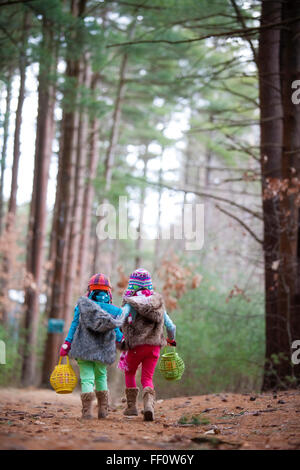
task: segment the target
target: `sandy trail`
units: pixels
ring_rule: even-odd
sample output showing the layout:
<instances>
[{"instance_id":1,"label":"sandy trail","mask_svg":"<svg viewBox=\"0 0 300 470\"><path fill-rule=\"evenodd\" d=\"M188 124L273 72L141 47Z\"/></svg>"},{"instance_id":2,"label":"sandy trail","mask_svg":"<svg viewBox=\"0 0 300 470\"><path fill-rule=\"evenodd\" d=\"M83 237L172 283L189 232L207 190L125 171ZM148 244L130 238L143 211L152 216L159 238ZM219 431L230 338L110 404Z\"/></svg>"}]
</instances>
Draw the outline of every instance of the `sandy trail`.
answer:
<instances>
[{"instance_id":1,"label":"sandy trail","mask_svg":"<svg viewBox=\"0 0 300 470\"><path fill-rule=\"evenodd\" d=\"M156 421L144 423L142 413L137 417L123 417L124 404L120 402L111 410L107 419L86 421L80 419L80 398L78 393L67 395L57 395L53 390L29 389L0 389L0 449L105 449L109 450L128 449L192 449L300 449L300 391L296 390L274 394L264 394L253 396L249 394L222 394L206 395L159 400L156 404Z\"/></svg>"}]
</instances>

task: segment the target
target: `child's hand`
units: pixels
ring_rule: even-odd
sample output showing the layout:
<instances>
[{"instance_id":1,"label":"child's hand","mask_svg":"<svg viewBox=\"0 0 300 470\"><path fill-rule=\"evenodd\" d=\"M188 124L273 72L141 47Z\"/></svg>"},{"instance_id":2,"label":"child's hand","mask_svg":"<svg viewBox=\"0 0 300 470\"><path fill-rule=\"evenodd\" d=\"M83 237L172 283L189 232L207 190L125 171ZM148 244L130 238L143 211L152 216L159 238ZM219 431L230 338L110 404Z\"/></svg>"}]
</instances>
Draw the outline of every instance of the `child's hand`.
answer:
<instances>
[{"instance_id":1,"label":"child's hand","mask_svg":"<svg viewBox=\"0 0 300 470\"><path fill-rule=\"evenodd\" d=\"M68 355L69 352L71 348L71 343L69 341L65 341L65 342L61 347L60 352L60 356L64 356Z\"/></svg>"},{"instance_id":2,"label":"child's hand","mask_svg":"<svg viewBox=\"0 0 300 470\"><path fill-rule=\"evenodd\" d=\"M171 346L176 347L176 341L175 340L171 340L167 338L167 342L169 346Z\"/></svg>"}]
</instances>

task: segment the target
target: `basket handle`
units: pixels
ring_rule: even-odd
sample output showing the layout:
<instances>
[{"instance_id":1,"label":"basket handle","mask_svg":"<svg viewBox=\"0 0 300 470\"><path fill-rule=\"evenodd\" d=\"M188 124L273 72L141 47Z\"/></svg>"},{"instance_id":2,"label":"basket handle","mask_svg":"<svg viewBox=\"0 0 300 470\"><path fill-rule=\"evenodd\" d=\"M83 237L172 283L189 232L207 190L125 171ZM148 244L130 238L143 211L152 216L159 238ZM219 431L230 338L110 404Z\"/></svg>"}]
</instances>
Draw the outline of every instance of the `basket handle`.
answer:
<instances>
[{"instance_id":1,"label":"basket handle","mask_svg":"<svg viewBox=\"0 0 300 470\"><path fill-rule=\"evenodd\" d=\"M166 354L168 352L168 348L171 348L172 352L176 352L176 347L171 346L167 345L166 345L163 350L163 354Z\"/></svg>"},{"instance_id":2,"label":"basket handle","mask_svg":"<svg viewBox=\"0 0 300 470\"><path fill-rule=\"evenodd\" d=\"M69 358L67 354L66 356L64 356L66 358L67 362L68 367L70 365L69 362ZM58 365L61 365L61 360L62 362L63 356L62 356L61 356L60 356L59 360Z\"/></svg>"}]
</instances>

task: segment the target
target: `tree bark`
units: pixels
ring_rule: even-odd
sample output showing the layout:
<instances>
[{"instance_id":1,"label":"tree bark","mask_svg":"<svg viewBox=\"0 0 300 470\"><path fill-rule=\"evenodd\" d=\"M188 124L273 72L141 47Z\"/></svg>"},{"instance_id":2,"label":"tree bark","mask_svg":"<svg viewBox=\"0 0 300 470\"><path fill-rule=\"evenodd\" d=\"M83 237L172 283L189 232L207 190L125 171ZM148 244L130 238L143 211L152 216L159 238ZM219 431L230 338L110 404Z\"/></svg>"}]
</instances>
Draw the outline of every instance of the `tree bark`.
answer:
<instances>
[{"instance_id":1,"label":"tree bark","mask_svg":"<svg viewBox=\"0 0 300 470\"><path fill-rule=\"evenodd\" d=\"M98 147L99 137L99 119L94 115L91 120L88 148L88 167L86 173L85 187L84 192L82 225L80 245L80 250L78 268L78 277L80 284L80 288L83 289L86 284L87 277L89 277L91 270L87 268L89 250L90 246L89 242L91 229L93 202L94 190L93 181L96 175L96 172L99 160L99 151ZM91 89L94 95L99 83L99 78L95 73L91 82ZM96 246L97 244L97 238L96 240Z\"/></svg>"},{"instance_id":2,"label":"tree bark","mask_svg":"<svg viewBox=\"0 0 300 470\"><path fill-rule=\"evenodd\" d=\"M26 267L29 281L25 291L25 346L22 371L22 381L24 385L31 385L36 383L36 365L37 359L36 355L37 337L39 318L39 298L42 282L42 271L44 256L44 244L45 240L47 208L46 207L50 160L54 128L54 108L55 98L54 85L49 80L49 75L53 70L53 33L48 21L43 19L43 40L39 76L37 128L35 150L35 164L31 206L28 233L28 243Z\"/></svg>"},{"instance_id":3,"label":"tree bark","mask_svg":"<svg viewBox=\"0 0 300 470\"><path fill-rule=\"evenodd\" d=\"M74 141L76 134L76 120L77 110L76 106L77 100L80 70L79 63L82 45L80 33L76 28L68 46L70 55L67 60L66 77L70 82L66 87L63 106L64 108L62 122L62 147L60 150L60 159L61 159L57 181L57 186L59 189L59 197L57 208L56 220L54 221L56 237L55 258L55 262L53 272L53 280L49 305L48 318L64 319L66 314L64 310L64 297L66 286L65 280L67 255L68 251L68 239L70 215L72 204L71 200L72 190L71 185L72 179L74 148ZM59 348L63 340L63 334L58 334L48 333L45 348L42 382L49 385L49 377L56 363L59 352ZM76 18L82 17L84 13L86 1L82 0L71 0L71 14ZM74 41L78 47L74 58Z\"/></svg>"},{"instance_id":4,"label":"tree bark","mask_svg":"<svg viewBox=\"0 0 300 470\"><path fill-rule=\"evenodd\" d=\"M263 389L266 390L273 387L277 381L273 373L273 364L272 357L278 350L280 332L278 322L277 304L278 294L278 287L276 281L276 271L272 270L279 257L279 198L277 194L272 197L266 197L270 179L276 179L280 177L281 169L282 133L282 114L280 72L280 28L261 29L259 41L258 65L259 69L259 88L261 121L260 126L261 132L260 137L263 211L264 229L264 238L265 288L266 360L264 374ZM281 1L262 1L261 23L262 27L269 23L280 22L281 18Z\"/></svg>"},{"instance_id":5,"label":"tree bark","mask_svg":"<svg viewBox=\"0 0 300 470\"><path fill-rule=\"evenodd\" d=\"M25 97L25 87L27 60L26 53L26 49L30 16L28 12L24 12L23 25L21 41L21 49L19 59L19 64L20 82L15 122L13 153L13 162L11 184L10 196L8 204L7 215L5 229L5 237L8 244L3 255L1 281L1 299L2 321L4 325L7 325L8 319L8 287L11 269L13 247L8 245L12 242L13 234L15 223L17 204L18 177L20 156L20 142L22 122L22 114Z\"/></svg>"},{"instance_id":6,"label":"tree bark","mask_svg":"<svg viewBox=\"0 0 300 470\"><path fill-rule=\"evenodd\" d=\"M82 221L85 217L87 208L83 206L84 201L84 170L87 165L87 159L88 155L87 150L88 138L87 140L88 130L88 113L84 106L81 106L77 135L76 150L76 163L73 193L73 203L71 220L69 237L68 256L65 276L66 286L64 297L65 324L69 324L71 318L73 297L74 291L78 291L78 284L77 269L79 258L79 253L82 225ZM90 87L90 68L85 58L81 64L81 73L82 77L81 86Z\"/></svg>"},{"instance_id":7,"label":"tree bark","mask_svg":"<svg viewBox=\"0 0 300 470\"><path fill-rule=\"evenodd\" d=\"M9 126L10 114L12 91L12 87L13 73L11 69L8 74L7 80L6 93L7 91L6 98L6 105L4 117L3 128L3 143L1 155L1 168L0 191L0 236L2 233L3 228L4 212L4 193L3 195L4 187L4 176L6 168L6 163L7 145L9 134Z\"/></svg>"},{"instance_id":8,"label":"tree bark","mask_svg":"<svg viewBox=\"0 0 300 470\"><path fill-rule=\"evenodd\" d=\"M289 387L292 382L293 386L300 384L300 367L292 364L291 357L293 351L291 346L293 341L300 338L300 322L299 315L300 311L299 278L300 259L299 246L299 218L300 196L293 189L295 181L300 181L300 107L292 102L292 83L300 78L300 21L291 21L300 16L300 3L292 0L288 0L282 3L283 21L290 21L281 31L281 66L283 117L283 147L281 168L282 172L282 181L290 189L282 191L280 203L280 258L278 288L278 315L280 333L279 342L279 360L276 366L276 371L281 387Z\"/></svg>"}]
</instances>

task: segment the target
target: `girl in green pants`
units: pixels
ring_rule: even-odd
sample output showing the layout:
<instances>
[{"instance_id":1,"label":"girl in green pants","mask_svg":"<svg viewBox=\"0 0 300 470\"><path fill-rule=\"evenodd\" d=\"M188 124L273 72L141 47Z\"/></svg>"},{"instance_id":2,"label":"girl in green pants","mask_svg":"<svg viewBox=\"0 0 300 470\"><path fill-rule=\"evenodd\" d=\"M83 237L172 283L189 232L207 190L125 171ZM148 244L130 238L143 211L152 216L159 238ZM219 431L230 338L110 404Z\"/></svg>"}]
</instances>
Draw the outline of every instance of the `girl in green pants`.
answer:
<instances>
[{"instance_id":1,"label":"girl in green pants","mask_svg":"<svg viewBox=\"0 0 300 470\"><path fill-rule=\"evenodd\" d=\"M107 372L106 365L101 362L89 361L78 359L77 362L79 367L82 393L90 393L94 391L94 384L97 391L108 391L107 380Z\"/></svg>"},{"instance_id":2,"label":"girl in green pants","mask_svg":"<svg viewBox=\"0 0 300 470\"><path fill-rule=\"evenodd\" d=\"M65 341L61 348L60 355L63 356L68 354L77 360L79 367L82 391L81 395L82 405L82 417L88 419L92 418L92 402L94 398L94 385L96 395L98 402L98 419L105 418L108 412L107 365L114 363L116 356L116 343L121 342L123 336L119 328L122 324L123 320L122 309L111 304L112 299L111 294L111 287L109 279L101 273L95 275L90 279L87 295L79 299L75 308L74 317Z\"/></svg>"}]
</instances>

